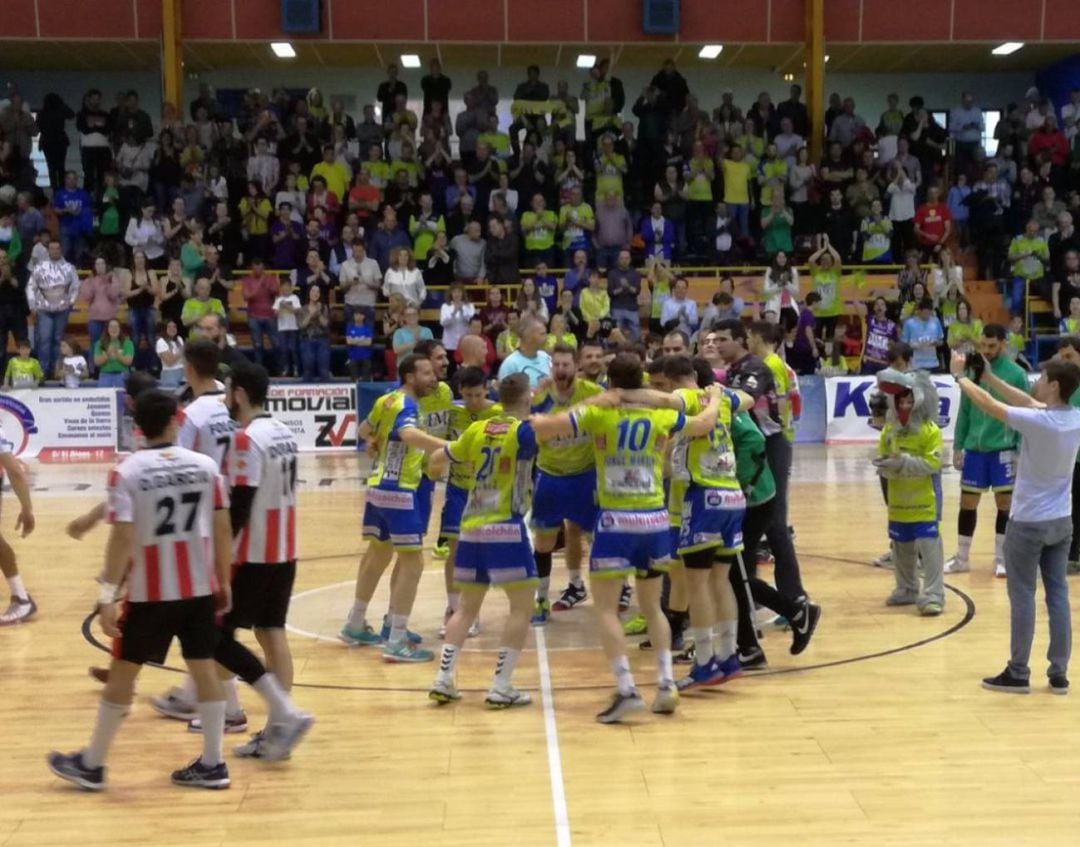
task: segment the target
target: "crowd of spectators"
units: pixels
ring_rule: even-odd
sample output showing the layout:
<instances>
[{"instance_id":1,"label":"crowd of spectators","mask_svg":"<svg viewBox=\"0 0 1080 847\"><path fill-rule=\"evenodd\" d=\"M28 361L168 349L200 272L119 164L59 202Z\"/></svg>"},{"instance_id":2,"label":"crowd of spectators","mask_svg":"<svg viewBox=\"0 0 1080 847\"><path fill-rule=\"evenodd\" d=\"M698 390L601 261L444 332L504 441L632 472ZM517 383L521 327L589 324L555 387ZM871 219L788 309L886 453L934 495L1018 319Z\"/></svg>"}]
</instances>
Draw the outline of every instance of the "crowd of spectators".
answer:
<instances>
[{"instance_id":1,"label":"crowd of spectators","mask_svg":"<svg viewBox=\"0 0 1080 847\"><path fill-rule=\"evenodd\" d=\"M547 325L549 342L640 340L645 322L653 331L694 333L747 307L729 280L705 303L694 302L680 266L768 266L754 292L743 291L759 316L783 322L804 372L853 351L870 363L880 351L878 314L927 361L978 335L964 288L965 256L981 278L1001 279L1014 311L1021 315L1029 289L1047 298L1063 331L1080 319L1080 241L1073 222L1080 209L1080 91L1059 112L1035 89L1001 112L992 156L985 151L985 112L967 92L942 126L918 96L904 109L892 94L876 122L864 120L853 99L831 95L820 162L809 157L809 119L798 84L777 104L766 91L744 110L726 90L706 109L670 60L632 102L606 60L599 60L576 95L564 80L551 87L532 66L508 103L481 70L452 123L449 108L454 85L434 58L421 81L422 110L409 109L410 92L394 65L357 116L313 88L303 97L249 90L237 114L229 114L205 84L184 115L169 107L156 126L133 91L121 93L111 108L99 90L89 90L76 110L49 93L35 114L15 91L0 106L0 333L18 342L30 338L45 377L62 373L68 316L79 301L87 306L89 368L107 379L129 367L153 369L174 380L182 340L219 320L228 345L230 307L244 303L252 356L282 375L324 380L333 373L366 379L429 336L440 336L453 354L470 334L483 338L496 362L516 349L518 320L535 315ZM846 322L841 276L851 265L903 265L897 296L861 304L868 321ZM42 193L29 157L35 137L46 162L50 187ZM81 173L66 168L72 120L77 134ZM804 301L797 266L807 268L812 296ZM331 348L345 344L344 361L333 361Z\"/></svg>"}]
</instances>

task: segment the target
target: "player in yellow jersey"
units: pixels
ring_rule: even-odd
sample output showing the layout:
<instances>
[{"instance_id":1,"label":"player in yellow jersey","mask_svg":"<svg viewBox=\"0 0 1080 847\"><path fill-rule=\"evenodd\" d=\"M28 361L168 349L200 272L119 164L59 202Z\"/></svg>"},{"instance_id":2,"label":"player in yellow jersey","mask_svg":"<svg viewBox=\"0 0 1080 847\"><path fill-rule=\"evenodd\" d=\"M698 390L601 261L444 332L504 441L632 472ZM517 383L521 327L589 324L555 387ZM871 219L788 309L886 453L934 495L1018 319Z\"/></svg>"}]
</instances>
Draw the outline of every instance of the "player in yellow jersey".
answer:
<instances>
[{"instance_id":1,"label":"player in yellow jersey","mask_svg":"<svg viewBox=\"0 0 1080 847\"><path fill-rule=\"evenodd\" d=\"M472 468L465 462L451 463L441 519L440 536L446 538L448 549L444 569L448 602L439 636L444 636L449 619L458 606L460 593L455 586L454 574L455 556L462 518L472 480ZM457 375L459 389L462 400L451 407L449 422L450 440L460 439L472 423L491 418L502 413L501 405L490 400L487 387L487 377L481 368L468 366L461 369ZM442 463L429 464L429 470L441 469ZM469 636L478 634L478 626L475 622Z\"/></svg>"},{"instance_id":2,"label":"player in yellow jersey","mask_svg":"<svg viewBox=\"0 0 1080 847\"><path fill-rule=\"evenodd\" d=\"M699 416L687 419L681 412L630 405L609 393L559 415L534 417L533 426L540 440L584 434L591 438L597 475L598 514L590 558L591 585L599 618L601 641L616 678L617 689L609 706L597 715L598 722L613 723L645 706L636 689L626 654L626 645L617 610L623 580L630 575L636 575L639 599L657 653L659 689L652 708L657 714L674 712L679 695L673 681L670 629L660 607L661 574L669 566L671 555L667 513L664 506L663 454L670 437L684 430L692 436L705 435L715 427L721 398L718 392ZM639 356L620 352L609 365L608 376L613 389L632 390L641 388L643 373Z\"/></svg>"},{"instance_id":3,"label":"player in yellow jersey","mask_svg":"<svg viewBox=\"0 0 1080 847\"><path fill-rule=\"evenodd\" d=\"M454 403L453 392L446 380L450 358L440 341L427 340L417 343L413 350L414 354L430 359L438 382L436 388L429 394L419 399L420 426L428 434L444 440L449 437L450 413ZM418 492L418 500L422 513L422 519L425 535L430 524L435 481L434 477L425 471ZM441 537L436 548L436 556L445 556L447 552Z\"/></svg>"},{"instance_id":4,"label":"player in yellow jersey","mask_svg":"<svg viewBox=\"0 0 1080 847\"><path fill-rule=\"evenodd\" d=\"M438 381L430 359L411 354L399 361L398 372L401 388L379 399L357 433L361 439L374 439L377 458L375 469L369 478L362 532L371 544L359 568L353 608L341 632L341 638L351 645L383 644L383 659L390 662L417 662L433 660L433 653L410 642L407 626L423 565L422 543L425 528L417 499L425 452L441 448L446 442L424 432L420 425L418 400L435 390ZM391 582L389 631L385 640L366 623L366 612L379 580L396 552L398 577Z\"/></svg>"},{"instance_id":5,"label":"player in yellow jersey","mask_svg":"<svg viewBox=\"0 0 1080 847\"><path fill-rule=\"evenodd\" d=\"M534 533L535 553L539 582L532 623L539 626L546 624L552 611L566 611L586 600L587 593L581 574L583 536L593 530L596 514L596 475L590 438L582 432L541 443L537 461L538 470L530 526ZM570 346L559 344L551 352L551 380L533 396L533 412L553 415L602 392L599 386L578 376L578 354ZM565 532L565 554L570 583L553 606L548 599L553 552L560 529Z\"/></svg>"},{"instance_id":6,"label":"player in yellow jersey","mask_svg":"<svg viewBox=\"0 0 1080 847\"><path fill-rule=\"evenodd\" d=\"M455 667L469 628L477 620L487 589L493 586L505 589L511 608L501 639L493 682L484 702L494 709L530 704L531 696L513 687L510 679L527 637L532 596L538 578L524 516L530 505L533 461L537 451L537 438L527 418L530 412L530 388L527 376L517 373L501 381L499 391L502 413L470 424L463 434L431 457L431 468L439 470L452 461L451 475L456 468L467 474L468 498L461 521L454 576L456 585L461 589L461 601L448 622L438 673L428 696L442 705L461 698L455 682Z\"/></svg>"}]
</instances>

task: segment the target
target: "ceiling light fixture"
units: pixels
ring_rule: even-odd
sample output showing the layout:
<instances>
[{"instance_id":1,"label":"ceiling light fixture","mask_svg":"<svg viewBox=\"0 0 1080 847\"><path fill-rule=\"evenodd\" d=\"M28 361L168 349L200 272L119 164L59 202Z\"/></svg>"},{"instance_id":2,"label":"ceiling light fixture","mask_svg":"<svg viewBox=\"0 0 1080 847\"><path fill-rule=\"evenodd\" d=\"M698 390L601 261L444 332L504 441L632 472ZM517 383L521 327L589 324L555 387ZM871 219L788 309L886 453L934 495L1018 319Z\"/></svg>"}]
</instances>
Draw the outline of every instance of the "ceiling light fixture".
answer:
<instances>
[{"instance_id":1,"label":"ceiling light fixture","mask_svg":"<svg viewBox=\"0 0 1080 847\"><path fill-rule=\"evenodd\" d=\"M413 69L422 67L420 57L416 54L403 54L400 56L402 68Z\"/></svg>"},{"instance_id":2,"label":"ceiling light fixture","mask_svg":"<svg viewBox=\"0 0 1080 847\"><path fill-rule=\"evenodd\" d=\"M1006 56L1016 52L1023 48L1026 45L1022 42L1006 42L991 50L991 54L999 56Z\"/></svg>"},{"instance_id":3,"label":"ceiling light fixture","mask_svg":"<svg viewBox=\"0 0 1080 847\"><path fill-rule=\"evenodd\" d=\"M699 52L698 56L702 59L716 59L721 53L723 49L723 45L717 44L712 44L708 45L704 45Z\"/></svg>"},{"instance_id":4,"label":"ceiling light fixture","mask_svg":"<svg viewBox=\"0 0 1080 847\"><path fill-rule=\"evenodd\" d=\"M596 56L592 54L578 54L576 62L576 67L584 69L590 69L594 67L596 63Z\"/></svg>"},{"instance_id":5,"label":"ceiling light fixture","mask_svg":"<svg viewBox=\"0 0 1080 847\"><path fill-rule=\"evenodd\" d=\"M270 45L272 51L277 58L286 59L296 58L296 52L292 44L288 42L272 42Z\"/></svg>"}]
</instances>

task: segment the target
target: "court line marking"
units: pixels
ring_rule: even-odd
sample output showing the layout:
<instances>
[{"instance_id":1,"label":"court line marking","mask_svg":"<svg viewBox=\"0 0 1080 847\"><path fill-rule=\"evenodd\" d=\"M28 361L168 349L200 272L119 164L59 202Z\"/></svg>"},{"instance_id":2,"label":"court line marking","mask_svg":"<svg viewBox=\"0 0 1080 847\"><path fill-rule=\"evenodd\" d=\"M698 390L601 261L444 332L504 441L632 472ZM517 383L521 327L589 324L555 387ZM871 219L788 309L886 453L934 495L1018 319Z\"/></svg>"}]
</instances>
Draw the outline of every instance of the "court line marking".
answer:
<instances>
[{"instance_id":1,"label":"court line marking","mask_svg":"<svg viewBox=\"0 0 1080 847\"><path fill-rule=\"evenodd\" d=\"M555 822L556 842L559 847L571 847L571 834L562 768L554 703L554 691L551 678L547 652L546 637L543 627L534 628L540 683L553 811Z\"/></svg>"}]
</instances>

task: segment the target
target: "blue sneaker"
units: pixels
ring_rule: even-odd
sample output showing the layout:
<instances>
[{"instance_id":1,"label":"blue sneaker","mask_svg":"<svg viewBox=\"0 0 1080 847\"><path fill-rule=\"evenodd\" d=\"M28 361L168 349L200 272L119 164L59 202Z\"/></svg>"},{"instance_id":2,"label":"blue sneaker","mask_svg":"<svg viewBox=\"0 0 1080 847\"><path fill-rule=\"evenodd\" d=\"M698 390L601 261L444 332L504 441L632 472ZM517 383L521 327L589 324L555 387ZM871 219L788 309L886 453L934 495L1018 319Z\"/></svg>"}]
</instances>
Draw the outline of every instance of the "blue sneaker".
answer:
<instances>
[{"instance_id":1,"label":"blue sneaker","mask_svg":"<svg viewBox=\"0 0 1080 847\"><path fill-rule=\"evenodd\" d=\"M342 641L351 646L369 646L381 644L383 640L373 629L370 625L365 624L362 629L352 629L346 624L339 633L339 637Z\"/></svg>"},{"instance_id":2,"label":"blue sneaker","mask_svg":"<svg viewBox=\"0 0 1080 847\"><path fill-rule=\"evenodd\" d=\"M677 681L676 686L679 691L685 691L700 687L715 686L725 681L725 674L719 661L714 657L705 665L695 663L687 676Z\"/></svg>"},{"instance_id":3,"label":"blue sneaker","mask_svg":"<svg viewBox=\"0 0 1080 847\"><path fill-rule=\"evenodd\" d=\"M383 661L391 663L421 663L433 661L434 653L430 650L418 647L405 640L397 644L386 643L383 647L382 654Z\"/></svg>"},{"instance_id":4,"label":"blue sneaker","mask_svg":"<svg viewBox=\"0 0 1080 847\"><path fill-rule=\"evenodd\" d=\"M104 767L90 768L83 763L81 752L66 755L54 751L47 756L48 768L57 776L74 784L83 790L92 791L99 791L105 788Z\"/></svg>"},{"instance_id":5,"label":"blue sneaker","mask_svg":"<svg viewBox=\"0 0 1080 847\"><path fill-rule=\"evenodd\" d=\"M532 626L537 627L546 626L550 619L551 613L551 603L547 600L537 600L535 605L533 614L530 621Z\"/></svg>"},{"instance_id":6,"label":"blue sneaker","mask_svg":"<svg viewBox=\"0 0 1080 847\"><path fill-rule=\"evenodd\" d=\"M388 615L384 615L382 627L380 633L381 642L389 642L391 628ZM412 644L417 645L423 642L422 636L410 630L407 630L407 640Z\"/></svg>"},{"instance_id":7,"label":"blue sneaker","mask_svg":"<svg viewBox=\"0 0 1080 847\"><path fill-rule=\"evenodd\" d=\"M725 660L717 663L719 669L723 675L720 682L727 682L742 676L742 667L739 661L737 654L733 654Z\"/></svg>"}]
</instances>

